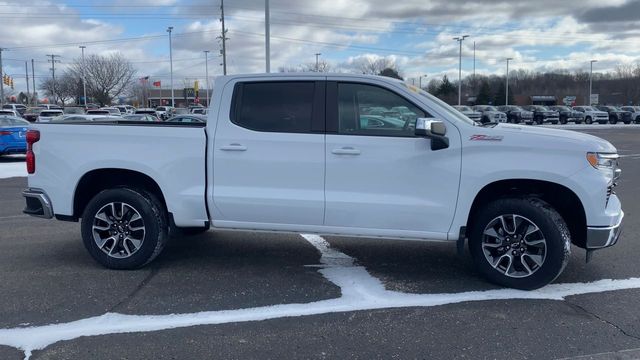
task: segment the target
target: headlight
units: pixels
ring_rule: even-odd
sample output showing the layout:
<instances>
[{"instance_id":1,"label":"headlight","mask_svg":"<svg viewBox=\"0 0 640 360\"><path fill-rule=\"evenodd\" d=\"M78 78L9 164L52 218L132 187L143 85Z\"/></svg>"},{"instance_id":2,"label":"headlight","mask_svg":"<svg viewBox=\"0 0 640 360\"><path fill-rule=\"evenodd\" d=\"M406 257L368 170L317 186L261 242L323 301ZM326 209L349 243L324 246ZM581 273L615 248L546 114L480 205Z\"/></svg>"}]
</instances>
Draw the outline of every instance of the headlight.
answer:
<instances>
[{"instance_id":1,"label":"headlight","mask_svg":"<svg viewBox=\"0 0 640 360\"><path fill-rule=\"evenodd\" d=\"M587 160L591 166L603 172L604 175L612 182L616 180L620 175L621 171L618 167L618 159L619 157L617 153L604 153L588 152L586 156Z\"/></svg>"}]
</instances>

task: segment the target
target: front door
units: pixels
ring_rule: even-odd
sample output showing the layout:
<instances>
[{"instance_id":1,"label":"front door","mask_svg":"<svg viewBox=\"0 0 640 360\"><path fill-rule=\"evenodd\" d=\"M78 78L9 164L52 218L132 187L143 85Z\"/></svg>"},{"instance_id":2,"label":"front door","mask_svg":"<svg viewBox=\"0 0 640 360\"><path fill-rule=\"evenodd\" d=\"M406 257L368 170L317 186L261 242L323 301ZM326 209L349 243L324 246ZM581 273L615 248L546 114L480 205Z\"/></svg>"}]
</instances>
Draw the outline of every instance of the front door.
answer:
<instances>
[{"instance_id":1,"label":"front door","mask_svg":"<svg viewBox=\"0 0 640 360\"><path fill-rule=\"evenodd\" d=\"M337 125L329 126L326 141L326 214L325 225L336 227L362 228L361 234L373 233L387 236L444 238L449 230L454 214L458 191L461 155L459 141L453 136L450 148L434 151L430 147L430 140L414 136L416 118L432 116L397 93L374 84L347 82L329 82L327 86L327 101L335 101L338 106L328 106L327 121L334 121ZM451 135L458 136L453 126L447 125Z\"/></svg>"}]
</instances>

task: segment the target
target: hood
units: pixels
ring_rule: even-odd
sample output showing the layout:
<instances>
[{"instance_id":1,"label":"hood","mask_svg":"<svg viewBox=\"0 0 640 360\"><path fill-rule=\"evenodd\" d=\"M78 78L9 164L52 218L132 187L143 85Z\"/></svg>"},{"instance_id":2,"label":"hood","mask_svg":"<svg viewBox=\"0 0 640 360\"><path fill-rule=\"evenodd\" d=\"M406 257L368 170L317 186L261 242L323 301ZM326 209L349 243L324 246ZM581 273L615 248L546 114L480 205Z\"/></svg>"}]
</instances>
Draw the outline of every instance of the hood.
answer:
<instances>
[{"instance_id":1,"label":"hood","mask_svg":"<svg viewBox=\"0 0 640 360\"><path fill-rule=\"evenodd\" d=\"M499 124L492 128L496 133L502 133L497 135L503 135L505 138L513 136L517 138L521 137L526 137L530 139L533 137L545 138L545 140L551 140L556 139L566 144L566 147L571 149L582 148L585 152L589 151L594 152L617 152L617 149L609 142L601 138L591 135L575 131L535 126L527 126L511 124Z\"/></svg>"}]
</instances>

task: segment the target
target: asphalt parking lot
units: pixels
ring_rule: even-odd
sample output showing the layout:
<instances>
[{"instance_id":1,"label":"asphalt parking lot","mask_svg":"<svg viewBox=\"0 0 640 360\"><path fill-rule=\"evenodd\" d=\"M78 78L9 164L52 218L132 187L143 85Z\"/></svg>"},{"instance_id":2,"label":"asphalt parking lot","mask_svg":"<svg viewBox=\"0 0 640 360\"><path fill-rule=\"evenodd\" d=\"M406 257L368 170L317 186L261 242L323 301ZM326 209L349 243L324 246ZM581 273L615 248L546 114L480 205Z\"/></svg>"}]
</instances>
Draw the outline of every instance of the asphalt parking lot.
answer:
<instances>
[{"instance_id":1,"label":"asphalt parking lot","mask_svg":"<svg viewBox=\"0 0 640 360\"><path fill-rule=\"evenodd\" d=\"M574 247L569 265L555 284L571 284L576 294L553 300L553 294L565 294L562 286L552 285L529 295L488 285L474 270L468 255L459 258L453 244L324 237L329 247L318 237L212 231L202 235L174 239L154 263L139 271L116 271L103 269L90 258L82 245L78 224L37 219L20 214L24 204L19 192L26 186L26 177L0 178L0 344L13 341L31 346L33 359L67 359L358 358L552 359L557 358L612 359L640 358L640 284L634 280L614 291L581 283L640 277L639 249L640 175L640 128L585 130L610 141L620 150L623 175L617 190L626 212L624 233L616 246L595 253L592 262L585 264L585 252ZM0 359L23 359L25 352L10 346L0 346ZM359 295L380 301L353 310ZM98 317L107 313L131 315L120 317ZM0 170L3 164L20 160L0 158Z\"/></svg>"}]
</instances>

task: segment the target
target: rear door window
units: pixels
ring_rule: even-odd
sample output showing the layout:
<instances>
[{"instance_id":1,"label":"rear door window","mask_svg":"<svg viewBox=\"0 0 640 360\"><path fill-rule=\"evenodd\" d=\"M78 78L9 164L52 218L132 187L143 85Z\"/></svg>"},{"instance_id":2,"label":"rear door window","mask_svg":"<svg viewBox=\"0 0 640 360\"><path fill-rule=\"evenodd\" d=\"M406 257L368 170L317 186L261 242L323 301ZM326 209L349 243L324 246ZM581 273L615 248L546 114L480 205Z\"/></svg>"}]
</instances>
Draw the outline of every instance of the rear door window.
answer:
<instances>
[{"instance_id":1,"label":"rear door window","mask_svg":"<svg viewBox=\"0 0 640 360\"><path fill-rule=\"evenodd\" d=\"M251 130L267 132L303 133L311 132L314 111L314 98L316 85L314 81L285 82L267 82L239 83L234 94L234 103L232 117L232 121L237 125Z\"/></svg>"}]
</instances>

